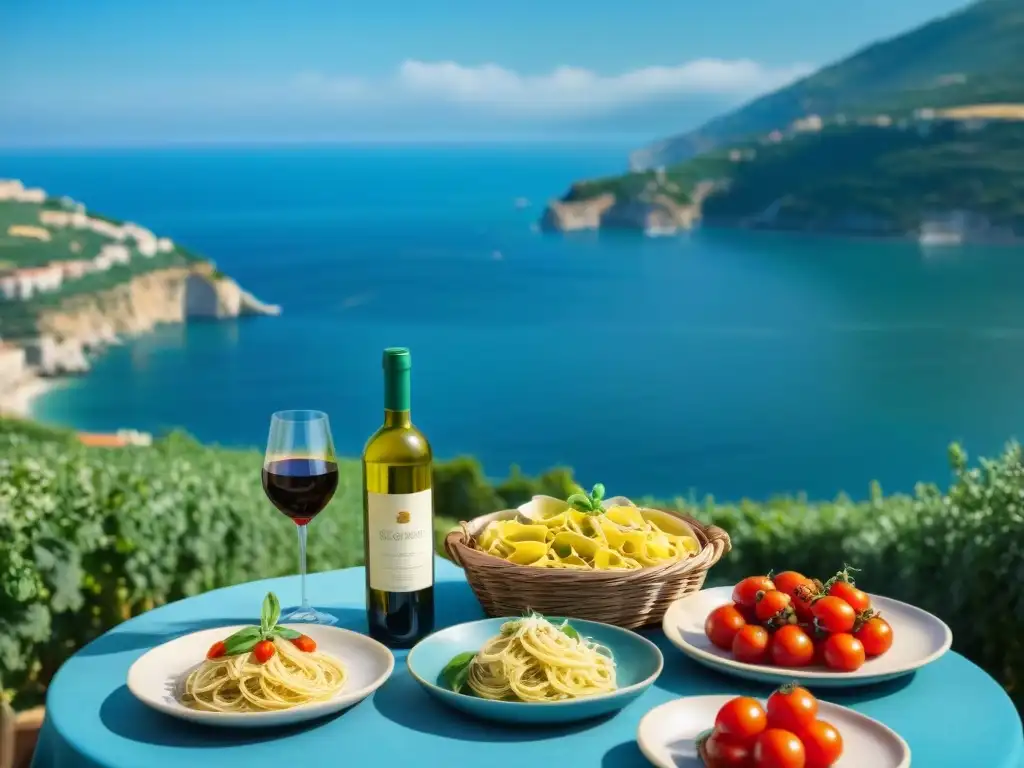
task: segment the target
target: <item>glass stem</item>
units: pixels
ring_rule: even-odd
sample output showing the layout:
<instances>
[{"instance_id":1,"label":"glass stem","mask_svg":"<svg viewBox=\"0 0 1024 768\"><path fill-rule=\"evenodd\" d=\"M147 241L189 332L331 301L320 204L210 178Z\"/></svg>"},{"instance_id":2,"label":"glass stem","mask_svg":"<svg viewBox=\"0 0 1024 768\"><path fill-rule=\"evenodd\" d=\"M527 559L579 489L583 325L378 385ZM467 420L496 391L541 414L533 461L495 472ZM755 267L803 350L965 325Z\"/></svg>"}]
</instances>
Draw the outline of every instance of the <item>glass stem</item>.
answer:
<instances>
[{"instance_id":1,"label":"glass stem","mask_svg":"<svg viewBox=\"0 0 1024 768\"><path fill-rule=\"evenodd\" d=\"M299 555L300 582L301 596L301 610L308 611L310 607L307 597L306 586L306 554L307 532L307 525L298 525Z\"/></svg>"}]
</instances>

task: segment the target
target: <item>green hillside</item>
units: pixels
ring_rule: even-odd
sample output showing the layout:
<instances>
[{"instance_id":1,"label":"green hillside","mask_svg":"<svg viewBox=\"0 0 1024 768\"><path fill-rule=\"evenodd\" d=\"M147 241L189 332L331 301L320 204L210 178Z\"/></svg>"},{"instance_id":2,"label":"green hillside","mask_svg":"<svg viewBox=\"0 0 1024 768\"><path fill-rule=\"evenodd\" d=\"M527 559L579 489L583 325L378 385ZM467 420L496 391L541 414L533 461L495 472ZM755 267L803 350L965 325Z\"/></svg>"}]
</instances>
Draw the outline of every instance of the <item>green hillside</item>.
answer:
<instances>
[{"instance_id":1,"label":"green hillside","mask_svg":"<svg viewBox=\"0 0 1024 768\"><path fill-rule=\"evenodd\" d=\"M900 235L916 231L929 215L953 211L967 211L987 217L992 226L1010 229L1024 237L1024 122L992 123L982 130L968 131L954 123L939 125L924 137L915 130L859 126L835 128L761 148L755 161L735 164L727 188L705 200L702 212L707 223L737 224L772 209L771 220L756 224L775 228L833 231L870 230L878 234Z\"/></svg>"},{"instance_id":2,"label":"green hillside","mask_svg":"<svg viewBox=\"0 0 1024 768\"><path fill-rule=\"evenodd\" d=\"M632 164L638 168L675 164L699 153L749 137L785 128L797 119L813 113L827 117L839 114L855 115L880 111L899 112L921 107L936 107L963 104L1024 101L1024 4L1019 0L983 0L896 38L879 42L792 85L762 97L687 134L669 138L633 153Z\"/></svg>"},{"instance_id":3,"label":"green hillside","mask_svg":"<svg viewBox=\"0 0 1024 768\"><path fill-rule=\"evenodd\" d=\"M11 270L42 267L51 264L95 258L104 246L119 242L92 230L63 227L41 226L39 217L42 210L62 208L58 201L50 200L44 203L0 201L0 274ZM117 264L104 271L93 272L72 280L66 280L58 290L38 294L26 300L0 301L0 338L13 339L35 335L36 319L42 312L60 305L76 296L91 295L128 282L139 275L165 269L206 262L206 260L178 246L168 252L144 258L130 240L122 244L128 248L131 258L127 264ZM45 241L29 237L11 235L10 227L34 227L46 230L50 239ZM88 217L115 223L121 223L89 210Z\"/></svg>"},{"instance_id":4,"label":"green hillside","mask_svg":"<svg viewBox=\"0 0 1024 768\"><path fill-rule=\"evenodd\" d=\"M818 132L796 133L774 143L749 143L707 153L666 169L663 181L676 183L677 197L683 200L699 181L715 181L718 187L702 204L702 221L711 225L887 235L913 234L929 219L958 211L985 217L987 230L968 233L968 239L1006 239L1024 236L1024 120L994 120L972 126L971 121L938 119L886 126L833 124ZM609 191L621 200L636 199L656 175L649 171L576 183L564 199L581 200Z\"/></svg>"}]
</instances>

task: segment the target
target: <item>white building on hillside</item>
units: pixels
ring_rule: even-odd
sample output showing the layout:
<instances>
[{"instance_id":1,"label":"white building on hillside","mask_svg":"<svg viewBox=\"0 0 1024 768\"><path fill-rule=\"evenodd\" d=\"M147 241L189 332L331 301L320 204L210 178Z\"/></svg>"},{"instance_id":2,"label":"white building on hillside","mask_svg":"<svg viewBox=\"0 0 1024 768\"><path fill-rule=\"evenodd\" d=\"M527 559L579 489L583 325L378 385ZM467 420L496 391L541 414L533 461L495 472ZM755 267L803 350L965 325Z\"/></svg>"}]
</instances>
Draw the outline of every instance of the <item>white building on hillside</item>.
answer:
<instances>
[{"instance_id":1,"label":"white building on hillside","mask_svg":"<svg viewBox=\"0 0 1024 768\"><path fill-rule=\"evenodd\" d=\"M16 196L22 192L24 188L22 183L18 180L8 179L0 179L0 201L14 200Z\"/></svg>"},{"instance_id":2,"label":"white building on hillside","mask_svg":"<svg viewBox=\"0 0 1024 768\"><path fill-rule=\"evenodd\" d=\"M107 244L101 247L100 253L93 259L94 266L100 270L106 270L117 264L127 264L130 260L131 254L127 246L119 244Z\"/></svg>"},{"instance_id":3,"label":"white building on hillside","mask_svg":"<svg viewBox=\"0 0 1024 768\"><path fill-rule=\"evenodd\" d=\"M125 223L122 228L126 238L134 239L137 250L144 256L149 257L155 256L158 251L158 242L154 233L148 229L132 223Z\"/></svg>"},{"instance_id":4,"label":"white building on hillside","mask_svg":"<svg viewBox=\"0 0 1024 768\"><path fill-rule=\"evenodd\" d=\"M39 220L41 224L57 228L64 228L71 227L77 229L83 229L87 228L89 219L84 212L73 210L43 210L39 212Z\"/></svg>"},{"instance_id":5,"label":"white building on hillside","mask_svg":"<svg viewBox=\"0 0 1024 768\"><path fill-rule=\"evenodd\" d=\"M0 179L0 201L8 201L32 203L43 203L46 199L46 191L40 188L25 188L21 181L13 179Z\"/></svg>"},{"instance_id":6,"label":"white building on hillside","mask_svg":"<svg viewBox=\"0 0 1024 768\"><path fill-rule=\"evenodd\" d=\"M16 199L18 202L31 203L42 203L46 201L47 196L45 190L41 188L25 188L22 192Z\"/></svg>"},{"instance_id":7,"label":"white building on hillside","mask_svg":"<svg viewBox=\"0 0 1024 768\"><path fill-rule=\"evenodd\" d=\"M52 264L45 267L17 269L0 274L0 296L8 300L26 300L37 294L55 291L61 287L63 280L63 271Z\"/></svg>"},{"instance_id":8,"label":"white building on hillside","mask_svg":"<svg viewBox=\"0 0 1024 768\"><path fill-rule=\"evenodd\" d=\"M55 262L51 265L60 268L65 280L72 279L78 279L91 272L95 271L96 267L92 260L88 260L79 259Z\"/></svg>"},{"instance_id":9,"label":"white building on hillside","mask_svg":"<svg viewBox=\"0 0 1024 768\"><path fill-rule=\"evenodd\" d=\"M162 253L169 253L174 249L174 245L173 241L169 238L164 237L157 240L158 251Z\"/></svg>"},{"instance_id":10,"label":"white building on hillside","mask_svg":"<svg viewBox=\"0 0 1024 768\"><path fill-rule=\"evenodd\" d=\"M791 126L792 131L799 133L808 132L818 132L822 130L824 125L823 119L818 114L813 114L804 118L794 121Z\"/></svg>"},{"instance_id":11,"label":"white building on hillside","mask_svg":"<svg viewBox=\"0 0 1024 768\"><path fill-rule=\"evenodd\" d=\"M111 222L105 220L89 217L86 224L87 228L96 233L117 241L123 241L125 237L122 227Z\"/></svg>"}]
</instances>

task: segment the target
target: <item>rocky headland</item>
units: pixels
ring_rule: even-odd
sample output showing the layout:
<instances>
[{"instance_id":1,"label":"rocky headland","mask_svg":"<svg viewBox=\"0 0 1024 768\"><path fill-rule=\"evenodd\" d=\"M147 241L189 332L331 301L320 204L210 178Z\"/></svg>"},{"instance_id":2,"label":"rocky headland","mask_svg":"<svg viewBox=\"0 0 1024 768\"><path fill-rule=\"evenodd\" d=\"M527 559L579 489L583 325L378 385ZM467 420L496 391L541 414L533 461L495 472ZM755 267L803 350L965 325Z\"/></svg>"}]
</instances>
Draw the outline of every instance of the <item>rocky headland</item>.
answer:
<instances>
[{"instance_id":1,"label":"rocky headland","mask_svg":"<svg viewBox=\"0 0 1024 768\"><path fill-rule=\"evenodd\" d=\"M263 303L206 260L134 224L124 224L86 212L81 204L65 198L55 202L40 190L27 189L18 181L0 181L0 245L10 246L0 250L0 413L27 416L32 398L43 392L56 377L86 373L94 356L130 337L148 332L160 325L199 320L226 320L251 315L278 315L281 307Z\"/></svg>"}]
</instances>

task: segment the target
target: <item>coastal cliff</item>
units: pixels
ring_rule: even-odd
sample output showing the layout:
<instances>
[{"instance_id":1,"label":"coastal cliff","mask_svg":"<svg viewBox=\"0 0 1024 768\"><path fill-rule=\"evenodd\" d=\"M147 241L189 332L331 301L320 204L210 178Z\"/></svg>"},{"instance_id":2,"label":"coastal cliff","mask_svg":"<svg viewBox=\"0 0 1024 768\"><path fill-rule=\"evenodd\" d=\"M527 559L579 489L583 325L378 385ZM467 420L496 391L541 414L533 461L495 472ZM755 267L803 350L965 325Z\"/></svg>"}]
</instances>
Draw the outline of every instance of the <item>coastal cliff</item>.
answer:
<instances>
[{"instance_id":1,"label":"coastal cliff","mask_svg":"<svg viewBox=\"0 0 1024 768\"><path fill-rule=\"evenodd\" d=\"M575 186L565 198L550 202L543 213L540 223L541 230L552 232L565 232L602 229L622 229L641 230L650 235L664 235L692 229L700 222L702 202L716 187L714 180L701 180L684 193L681 186L656 173L653 178L646 179L639 191L630 188L629 184L597 193L593 198L585 183Z\"/></svg>"},{"instance_id":2,"label":"coastal cliff","mask_svg":"<svg viewBox=\"0 0 1024 768\"><path fill-rule=\"evenodd\" d=\"M1024 238L1024 196L1020 194L1018 170L1024 160L1024 104L972 105L942 110L924 109L902 117L884 114L854 121L813 115L794 122L791 126L668 168L578 182L546 211L540 226L551 231L621 227L659 235L704 226L914 239L926 245L1018 242Z\"/></svg>"},{"instance_id":3,"label":"coastal cliff","mask_svg":"<svg viewBox=\"0 0 1024 768\"><path fill-rule=\"evenodd\" d=\"M220 271L208 260L137 224L117 221L87 210L83 204L66 197L53 198L40 188L27 188L18 180L0 180L0 260L0 412L26 413L29 401L46 385L38 378L88 372L92 356L125 337L145 333L162 324L179 323L194 319L223 320L248 315L278 315L281 308L261 302Z\"/></svg>"},{"instance_id":4,"label":"coastal cliff","mask_svg":"<svg viewBox=\"0 0 1024 768\"><path fill-rule=\"evenodd\" d=\"M102 291L72 297L57 306L43 310L36 321L41 332L64 340L73 339L89 347L112 343L119 337L146 333L161 324L184 322L191 318L227 319L247 315L278 315L280 307L263 304L244 291L230 278L214 276L213 270L204 264L190 267L169 268L136 276L127 282Z\"/></svg>"}]
</instances>

